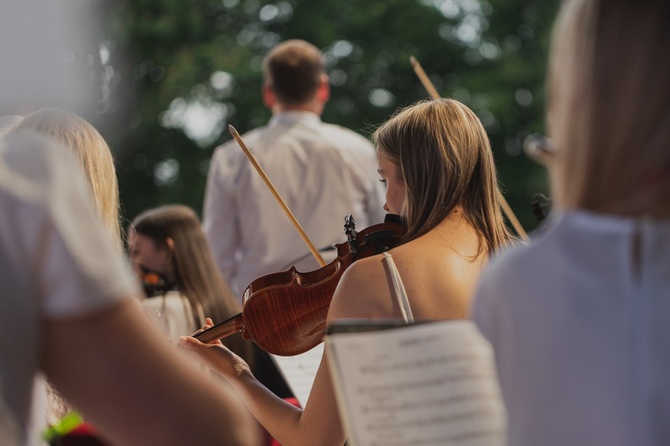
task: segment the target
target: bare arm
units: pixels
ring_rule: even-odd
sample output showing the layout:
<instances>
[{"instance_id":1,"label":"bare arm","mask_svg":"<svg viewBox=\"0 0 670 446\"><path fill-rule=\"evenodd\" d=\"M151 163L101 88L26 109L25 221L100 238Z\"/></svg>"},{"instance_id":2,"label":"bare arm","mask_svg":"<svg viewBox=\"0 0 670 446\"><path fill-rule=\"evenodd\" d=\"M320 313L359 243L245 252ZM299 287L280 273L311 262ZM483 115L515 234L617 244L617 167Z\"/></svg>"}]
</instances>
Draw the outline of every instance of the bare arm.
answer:
<instances>
[{"instance_id":1,"label":"bare arm","mask_svg":"<svg viewBox=\"0 0 670 446\"><path fill-rule=\"evenodd\" d=\"M149 326L133 300L127 300L106 310L85 317L46 320L44 334L43 364L46 374L63 395L77 407L115 444L143 446L155 444L181 446L189 444L208 445L254 445L256 431L251 418L231 390L208 379L190 363L180 356Z\"/></svg>"},{"instance_id":2,"label":"bare arm","mask_svg":"<svg viewBox=\"0 0 670 446\"><path fill-rule=\"evenodd\" d=\"M181 337L180 345L199 354L201 362L221 374L232 386L250 411L272 436L284 446L331 446L342 446L345 441L345 433L340 419L326 355L322 358L306 407L302 410L278 398L255 379L246 363L219 343L204 344L191 337ZM363 259L350 266L338 284L328 315L328 322L336 318L345 317L369 317L380 312L374 305L380 298L374 294L376 289L387 289L378 285L387 279L381 264L381 256L376 256L376 260Z\"/></svg>"},{"instance_id":3,"label":"bare arm","mask_svg":"<svg viewBox=\"0 0 670 446\"><path fill-rule=\"evenodd\" d=\"M376 255L356 261L345 271L337 287L329 308L328 322L344 318L369 318L392 317L395 303L390 294L389 278L382 264L382 255Z\"/></svg>"},{"instance_id":4,"label":"bare arm","mask_svg":"<svg viewBox=\"0 0 670 446\"><path fill-rule=\"evenodd\" d=\"M232 386L250 411L272 436L284 446L330 446L343 446L345 438L338 411L325 356L321 361L309 398L307 406L302 410L280 399L255 379L246 363L218 342L213 344L204 344L191 337L180 338L180 345L199 354L202 362L223 376Z\"/></svg>"}]
</instances>

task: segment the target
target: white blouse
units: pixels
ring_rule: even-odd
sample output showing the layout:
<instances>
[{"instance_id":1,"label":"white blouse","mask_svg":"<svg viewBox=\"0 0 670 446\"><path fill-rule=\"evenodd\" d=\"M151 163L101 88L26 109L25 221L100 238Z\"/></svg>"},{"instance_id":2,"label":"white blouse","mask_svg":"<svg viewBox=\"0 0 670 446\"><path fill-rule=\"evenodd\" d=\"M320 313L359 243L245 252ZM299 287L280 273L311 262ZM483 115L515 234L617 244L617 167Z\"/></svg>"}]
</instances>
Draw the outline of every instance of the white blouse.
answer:
<instances>
[{"instance_id":1,"label":"white blouse","mask_svg":"<svg viewBox=\"0 0 670 446\"><path fill-rule=\"evenodd\" d=\"M517 446L632 445L636 446L670 444L670 265L670 222L602 215L585 212L570 212L553 218L545 232L528 246L513 248L494 258L484 273L473 303L473 319L494 347L501 385L509 417L509 444Z\"/></svg>"}]
</instances>

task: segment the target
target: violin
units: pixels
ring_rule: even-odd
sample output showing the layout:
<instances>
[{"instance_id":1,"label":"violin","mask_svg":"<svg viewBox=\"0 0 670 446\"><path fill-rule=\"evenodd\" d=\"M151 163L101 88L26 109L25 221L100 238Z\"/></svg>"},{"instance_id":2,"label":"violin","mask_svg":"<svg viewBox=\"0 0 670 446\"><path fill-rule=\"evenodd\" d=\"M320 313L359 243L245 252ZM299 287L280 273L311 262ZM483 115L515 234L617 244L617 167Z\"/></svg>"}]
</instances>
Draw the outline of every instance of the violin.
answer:
<instances>
[{"instance_id":1,"label":"violin","mask_svg":"<svg viewBox=\"0 0 670 446\"><path fill-rule=\"evenodd\" d=\"M330 263L316 270L304 273L297 271L294 266L285 271L267 275L254 280L244 291L242 312L194 336L206 344L241 331L243 338L251 340L267 352L281 356L293 356L306 352L320 343L325 335L327 314L334 292L344 271L358 259L381 253L400 244L406 231L398 216L388 214L384 223L371 226L359 232L355 228L355 221L351 215L347 216L344 224L347 241L336 245L337 257Z\"/></svg>"},{"instance_id":2,"label":"violin","mask_svg":"<svg viewBox=\"0 0 670 446\"><path fill-rule=\"evenodd\" d=\"M542 222L547 218L551 211L552 204L550 198L540 193L535 193L531 198L531 210L537 222Z\"/></svg>"},{"instance_id":3,"label":"violin","mask_svg":"<svg viewBox=\"0 0 670 446\"><path fill-rule=\"evenodd\" d=\"M147 298L163 295L172 290L175 289L175 285L168 280L163 274L152 270L142 265L138 265L139 269L139 276L141 284Z\"/></svg>"},{"instance_id":4,"label":"violin","mask_svg":"<svg viewBox=\"0 0 670 446\"><path fill-rule=\"evenodd\" d=\"M556 156L556 150L554 142L549 138L541 134L535 133L527 136L523 143L523 148L526 155L538 163L546 167L550 166ZM539 222L544 221L551 211L552 205L551 198L550 198L538 192L531 197L531 209L535 218Z\"/></svg>"}]
</instances>

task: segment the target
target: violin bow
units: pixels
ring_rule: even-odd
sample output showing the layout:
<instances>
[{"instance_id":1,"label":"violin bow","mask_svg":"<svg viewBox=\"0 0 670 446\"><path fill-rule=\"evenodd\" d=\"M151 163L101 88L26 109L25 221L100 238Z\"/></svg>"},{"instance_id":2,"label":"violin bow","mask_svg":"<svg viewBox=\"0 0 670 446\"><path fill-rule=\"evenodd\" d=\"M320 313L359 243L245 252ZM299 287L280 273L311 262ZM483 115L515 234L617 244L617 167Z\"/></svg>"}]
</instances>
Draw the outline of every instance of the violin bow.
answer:
<instances>
[{"instance_id":1,"label":"violin bow","mask_svg":"<svg viewBox=\"0 0 670 446\"><path fill-rule=\"evenodd\" d=\"M521 225L518 219L499 189L498 188L497 193L499 202L505 214L517 233L523 241L528 242L529 238L526 232ZM419 62L414 56L410 56L410 62L416 74L423 85L430 95L432 99L440 99L441 97L421 66Z\"/></svg>"},{"instance_id":2,"label":"violin bow","mask_svg":"<svg viewBox=\"0 0 670 446\"><path fill-rule=\"evenodd\" d=\"M233 137L241 148L251 163L263 180L268 188L299 234L318 263L322 267L326 265L326 263L318 251L301 226L292 212L288 207L266 174L246 145L237 131L232 125L229 125L229 130Z\"/></svg>"}]
</instances>

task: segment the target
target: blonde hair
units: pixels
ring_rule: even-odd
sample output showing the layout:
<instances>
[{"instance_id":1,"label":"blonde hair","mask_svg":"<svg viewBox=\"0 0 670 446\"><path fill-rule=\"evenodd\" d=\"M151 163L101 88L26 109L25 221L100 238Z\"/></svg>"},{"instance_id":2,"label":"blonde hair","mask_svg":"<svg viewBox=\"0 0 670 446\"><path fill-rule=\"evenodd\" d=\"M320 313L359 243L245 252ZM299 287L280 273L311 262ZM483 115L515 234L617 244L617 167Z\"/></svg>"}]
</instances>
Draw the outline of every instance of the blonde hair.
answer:
<instances>
[{"instance_id":1,"label":"blonde hair","mask_svg":"<svg viewBox=\"0 0 670 446\"><path fill-rule=\"evenodd\" d=\"M495 166L488 137L479 119L467 106L453 99L440 99L420 102L402 110L373 133L373 140L379 153L398 166L406 191L404 215L408 227L407 240L416 238L428 232L444 219L457 204L462 206L467 220L485 242L483 248L489 253L510 239L510 234L504 222L497 198L498 190Z\"/></svg>"},{"instance_id":2,"label":"blonde hair","mask_svg":"<svg viewBox=\"0 0 670 446\"><path fill-rule=\"evenodd\" d=\"M28 115L13 127L10 132L31 130L56 140L72 149L76 158L81 164L86 175L96 209L103 223L107 227L118 247L122 250L121 232L119 214L119 197L118 184L113 157L110 148L97 130L85 120L74 113L61 108L43 108Z\"/></svg>"},{"instance_id":3,"label":"blonde hair","mask_svg":"<svg viewBox=\"0 0 670 446\"><path fill-rule=\"evenodd\" d=\"M310 101L315 95L318 89L324 69L322 53L317 47L303 40L294 39L285 41L274 48L265 56L263 64L263 71L266 85L271 86L276 97L283 103L287 105L297 105Z\"/></svg>"},{"instance_id":4,"label":"blonde hair","mask_svg":"<svg viewBox=\"0 0 670 446\"><path fill-rule=\"evenodd\" d=\"M663 0L650 0L634 2L622 0L567 0L563 5L554 30L548 82L549 98L547 112L549 130L558 150L552 177L555 200L559 206L625 215L646 214L670 216L670 81L670 27L670 3Z\"/></svg>"}]
</instances>

